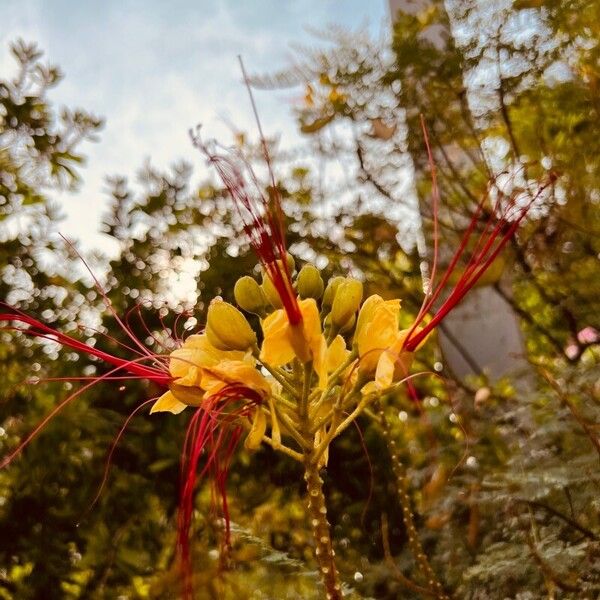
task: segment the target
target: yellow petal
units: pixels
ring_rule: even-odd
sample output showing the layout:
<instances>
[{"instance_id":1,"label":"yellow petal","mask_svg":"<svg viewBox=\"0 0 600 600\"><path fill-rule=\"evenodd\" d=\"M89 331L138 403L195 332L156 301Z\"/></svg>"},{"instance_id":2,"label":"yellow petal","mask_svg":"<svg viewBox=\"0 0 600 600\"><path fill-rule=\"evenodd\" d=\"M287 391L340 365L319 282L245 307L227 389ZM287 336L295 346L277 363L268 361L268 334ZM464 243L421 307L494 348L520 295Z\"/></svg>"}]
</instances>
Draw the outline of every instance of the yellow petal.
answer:
<instances>
[{"instance_id":1,"label":"yellow petal","mask_svg":"<svg viewBox=\"0 0 600 600\"><path fill-rule=\"evenodd\" d=\"M272 366L282 366L292 361L295 355L304 363L311 359L315 366L315 370L322 368L326 346L322 332L318 308L316 302L312 297L298 301L299 306L302 316L301 324L294 326L290 325L285 311L281 309L275 311L262 322L264 339L261 351L261 360Z\"/></svg>"},{"instance_id":2,"label":"yellow petal","mask_svg":"<svg viewBox=\"0 0 600 600\"><path fill-rule=\"evenodd\" d=\"M321 323L318 306L313 297L298 301L303 318L302 322L304 337L312 356L313 360L324 350L323 343L324 338L322 334Z\"/></svg>"},{"instance_id":3,"label":"yellow petal","mask_svg":"<svg viewBox=\"0 0 600 600\"><path fill-rule=\"evenodd\" d=\"M398 333L398 328L400 300L396 299L387 301L377 302L370 316L370 322L360 324L361 327L357 341L360 359L359 368L362 372L370 373L374 371L382 351L390 347L396 340Z\"/></svg>"},{"instance_id":4,"label":"yellow petal","mask_svg":"<svg viewBox=\"0 0 600 600\"><path fill-rule=\"evenodd\" d=\"M390 386L393 382L395 367L395 355L389 351L386 351L381 354L376 366L375 381L378 389L384 389Z\"/></svg>"},{"instance_id":5,"label":"yellow petal","mask_svg":"<svg viewBox=\"0 0 600 600\"><path fill-rule=\"evenodd\" d=\"M219 391L228 384L241 384L264 395L269 395L271 391L270 385L266 378L260 374L256 368L247 362L243 361L223 361L217 365L203 369L203 374L201 382L201 387L210 395Z\"/></svg>"},{"instance_id":6,"label":"yellow petal","mask_svg":"<svg viewBox=\"0 0 600 600\"><path fill-rule=\"evenodd\" d=\"M375 381L379 389L383 389L390 386L394 381L398 381L408 375L413 358L414 353L403 350L403 346L406 338L410 330L406 329L398 333L396 339L389 349L383 352L380 357L377 364L375 377Z\"/></svg>"},{"instance_id":7,"label":"yellow petal","mask_svg":"<svg viewBox=\"0 0 600 600\"><path fill-rule=\"evenodd\" d=\"M317 374L319 378L319 387L325 387L327 379L327 369L326 358L327 344L322 332L319 311L316 301L312 298L308 298L299 301L299 306L303 317L302 324L302 335L299 339L295 337L293 345L296 349L296 355L301 361L306 362L312 360L314 370ZM301 351L297 347L298 343L303 345Z\"/></svg>"},{"instance_id":8,"label":"yellow petal","mask_svg":"<svg viewBox=\"0 0 600 600\"><path fill-rule=\"evenodd\" d=\"M183 376L177 378L175 381L178 385L183 386L195 387L200 385L201 375L201 369L195 366L189 366L187 370Z\"/></svg>"},{"instance_id":9,"label":"yellow petal","mask_svg":"<svg viewBox=\"0 0 600 600\"><path fill-rule=\"evenodd\" d=\"M227 384L223 379L215 375L209 370L203 370L202 373L201 383L200 385L201 389L205 391L205 396L207 397L216 394L224 388Z\"/></svg>"},{"instance_id":10,"label":"yellow petal","mask_svg":"<svg viewBox=\"0 0 600 600\"><path fill-rule=\"evenodd\" d=\"M240 351L225 351L219 350L212 346L208 340L206 334L188 336L181 348L175 350L171 353L170 372L173 377L185 377L189 369L194 366L201 367L214 365L223 360L242 360L246 353Z\"/></svg>"},{"instance_id":11,"label":"yellow petal","mask_svg":"<svg viewBox=\"0 0 600 600\"><path fill-rule=\"evenodd\" d=\"M346 344L344 339L341 335L337 335L336 337L327 349L326 358L327 370L329 374L334 371L346 361L350 353L350 351L346 348Z\"/></svg>"},{"instance_id":12,"label":"yellow petal","mask_svg":"<svg viewBox=\"0 0 600 600\"><path fill-rule=\"evenodd\" d=\"M319 378L318 385L319 389L325 389L328 379L328 375L344 362L350 353L346 348L345 342L341 334L336 337L328 348L324 336L321 335L319 339L320 348L314 350L313 367Z\"/></svg>"},{"instance_id":13,"label":"yellow petal","mask_svg":"<svg viewBox=\"0 0 600 600\"><path fill-rule=\"evenodd\" d=\"M262 321L263 341L260 357L261 361L265 362L274 367L281 366L290 362L294 357L294 352L288 334L289 324L286 313L283 309L276 310Z\"/></svg>"},{"instance_id":14,"label":"yellow petal","mask_svg":"<svg viewBox=\"0 0 600 600\"><path fill-rule=\"evenodd\" d=\"M256 450L260 446L264 433L265 435L267 424L267 417L263 410L259 407L255 412L251 429L245 441L244 445L247 450Z\"/></svg>"},{"instance_id":15,"label":"yellow petal","mask_svg":"<svg viewBox=\"0 0 600 600\"><path fill-rule=\"evenodd\" d=\"M355 331L355 341L358 343L364 343L365 328L373 319L375 309L384 302L380 295L371 295L362 304L357 321Z\"/></svg>"},{"instance_id":16,"label":"yellow petal","mask_svg":"<svg viewBox=\"0 0 600 600\"><path fill-rule=\"evenodd\" d=\"M203 390L197 386L184 386L174 383L170 385L170 390L174 397L180 402L186 405L196 407L201 405L204 395Z\"/></svg>"},{"instance_id":17,"label":"yellow petal","mask_svg":"<svg viewBox=\"0 0 600 600\"><path fill-rule=\"evenodd\" d=\"M179 402L171 392L167 391L153 404L150 413L151 414L158 412L169 412L173 414L178 414L186 408L186 404Z\"/></svg>"}]
</instances>

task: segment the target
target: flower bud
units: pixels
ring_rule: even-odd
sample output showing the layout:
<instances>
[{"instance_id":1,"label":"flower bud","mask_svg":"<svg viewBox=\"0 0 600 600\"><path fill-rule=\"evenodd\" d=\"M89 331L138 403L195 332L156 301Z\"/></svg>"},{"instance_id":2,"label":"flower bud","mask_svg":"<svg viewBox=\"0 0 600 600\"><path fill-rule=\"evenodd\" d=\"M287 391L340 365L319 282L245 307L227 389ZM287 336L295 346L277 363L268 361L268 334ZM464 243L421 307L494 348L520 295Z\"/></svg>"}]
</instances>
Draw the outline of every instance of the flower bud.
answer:
<instances>
[{"instance_id":1,"label":"flower bud","mask_svg":"<svg viewBox=\"0 0 600 600\"><path fill-rule=\"evenodd\" d=\"M288 270L291 276L295 269L295 261L294 257L290 254L286 252L286 259Z\"/></svg>"},{"instance_id":2,"label":"flower bud","mask_svg":"<svg viewBox=\"0 0 600 600\"><path fill-rule=\"evenodd\" d=\"M362 300L363 290L363 283L357 280L349 278L339 284L334 299L331 312L332 326L339 329L343 328L350 321L357 311Z\"/></svg>"},{"instance_id":3,"label":"flower bud","mask_svg":"<svg viewBox=\"0 0 600 600\"><path fill-rule=\"evenodd\" d=\"M325 308L331 307L333 303L337 290L339 286L345 279L344 277L338 276L330 279L326 288L324 292L322 302L322 306Z\"/></svg>"},{"instance_id":4,"label":"flower bud","mask_svg":"<svg viewBox=\"0 0 600 600\"><path fill-rule=\"evenodd\" d=\"M235 350L244 351L256 344L257 340L255 333L242 313L232 305L221 300L213 300L209 307L207 317L206 333L208 341L216 348L220 350Z\"/></svg>"},{"instance_id":5,"label":"flower bud","mask_svg":"<svg viewBox=\"0 0 600 600\"><path fill-rule=\"evenodd\" d=\"M239 307L248 312L261 315L264 312L266 301L264 294L260 286L255 279L249 276L244 276L237 281L234 288L234 297Z\"/></svg>"},{"instance_id":6,"label":"flower bud","mask_svg":"<svg viewBox=\"0 0 600 600\"><path fill-rule=\"evenodd\" d=\"M270 278L267 274L263 274L263 278L261 286L261 290L264 295L270 304L276 309L282 308L283 305L280 296L272 282Z\"/></svg>"},{"instance_id":7,"label":"flower bud","mask_svg":"<svg viewBox=\"0 0 600 600\"><path fill-rule=\"evenodd\" d=\"M317 268L311 264L307 264L302 267L296 279L296 287L299 295L302 299L307 298L312 298L316 299L320 298L324 290L324 282Z\"/></svg>"},{"instance_id":8,"label":"flower bud","mask_svg":"<svg viewBox=\"0 0 600 600\"><path fill-rule=\"evenodd\" d=\"M359 313L355 331L355 339L357 341L363 330L373 319L376 309L384 302L381 296L377 295L371 295L363 303Z\"/></svg>"},{"instance_id":9,"label":"flower bud","mask_svg":"<svg viewBox=\"0 0 600 600\"><path fill-rule=\"evenodd\" d=\"M354 327L356 323L356 314L353 314L349 320L339 329L339 332L343 334L348 332L352 330Z\"/></svg>"}]
</instances>

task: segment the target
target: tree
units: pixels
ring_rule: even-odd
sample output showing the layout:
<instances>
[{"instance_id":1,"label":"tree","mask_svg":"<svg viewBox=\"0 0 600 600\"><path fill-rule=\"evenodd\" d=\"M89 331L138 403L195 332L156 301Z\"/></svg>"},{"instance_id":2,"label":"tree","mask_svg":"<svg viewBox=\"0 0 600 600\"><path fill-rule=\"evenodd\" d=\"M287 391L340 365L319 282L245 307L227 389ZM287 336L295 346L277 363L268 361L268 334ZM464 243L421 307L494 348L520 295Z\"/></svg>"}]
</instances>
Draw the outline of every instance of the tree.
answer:
<instances>
[{"instance_id":1,"label":"tree","mask_svg":"<svg viewBox=\"0 0 600 600\"><path fill-rule=\"evenodd\" d=\"M490 385L483 379L428 378L414 381L419 404L402 392L387 400L383 412L360 419L358 429L332 446L325 486L343 580L353 583L355 597L422 597L429 580L411 525L415 527L431 566L448 591L465 598L546 597L559 588L564 598L594 597L599 517L595 509L597 457L597 279L596 82L597 31L587 25L594 3L582 2L500 6L493 20L466 3L453 3L449 14L436 8L398 21L392 51L365 35L332 30L324 37L329 45L301 55L294 70L261 81L263 85L301 84L307 98L297 117L314 155L288 162L273 146L293 253L322 267L323 274L352 273L363 278L367 294L378 289L403 298L403 317L408 324L420 308L422 282L419 253L407 242L418 228L408 217L417 203L398 175L412 152L419 195L430 193L431 181L416 109L401 120L402 106L412 105L425 114L443 194L442 233L451 242L489 182L491 168L526 170L528 179L542 178L551 168L560 175L544 206L519 233L505 262L515 265L513 305L520 315L536 377L530 393L515 393L513 380ZM97 504L86 513L104 475L107 451L125 418L154 388L141 381L126 385L98 387L71 403L0 477L0 594L7 598L172 597L179 573L172 562L180 444L184 431L181 421L134 416L112 458L109 479ZM123 176L110 178L111 206L103 227L121 248L103 287L119 315L131 311L130 329L159 347L187 327L199 327L212 296L230 293L238 276L252 272L256 263L244 246L231 241L240 226L223 188L208 179L196 188L190 185L191 166L177 165L165 173L147 167L142 189L134 195ZM81 159L77 143L97 131L99 119L57 120L38 75L39 53L20 44L24 75L4 84L1 139L24 140L7 145L0 168L8 224L17 209L36 223L23 238L7 231L0 249L6 265L1 285L3 297L69 331L83 323L83 334L117 355L128 340L88 280L76 281L41 268L40 253L50 251L65 261L70 247L47 241L55 211L46 191L48 185L72 185ZM291 592L317 598L297 466L263 448L252 456L242 453L231 470L235 571L220 573L214 557L220 525L210 518L208 489L201 487L195 499L200 517L194 534L199 597L236 598L254 588L277 598ZM103 372L98 361L2 333L1 451L14 446L69 391L61 380L22 386L23 381ZM498 61L517 69L503 72L481 91L481 111L473 116L462 75ZM420 33L428 27L473 33L477 19L493 25L494 33L483 46L469 35L449 37L441 48L432 47ZM534 45L519 44L512 34L514 19L535 19L541 33ZM440 354L433 346L420 354L415 369L444 369ZM548 80L548 74L562 61L570 65L569 79ZM173 281L187 281L184 307L172 294ZM394 439L405 468L386 454L386 440ZM242 149L254 160L261 150L245 141ZM400 507L411 502L417 513L407 521ZM331 174L321 186L318 169Z\"/></svg>"}]
</instances>

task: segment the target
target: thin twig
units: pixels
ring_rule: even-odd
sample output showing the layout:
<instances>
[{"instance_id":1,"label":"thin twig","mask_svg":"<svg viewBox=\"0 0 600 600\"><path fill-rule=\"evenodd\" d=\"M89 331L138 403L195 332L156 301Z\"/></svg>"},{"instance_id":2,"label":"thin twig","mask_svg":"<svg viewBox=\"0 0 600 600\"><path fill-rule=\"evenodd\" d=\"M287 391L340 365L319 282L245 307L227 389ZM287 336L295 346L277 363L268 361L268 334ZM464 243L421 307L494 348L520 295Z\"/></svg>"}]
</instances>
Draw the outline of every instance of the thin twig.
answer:
<instances>
[{"instance_id":1,"label":"thin twig","mask_svg":"<svg viewBox=\"0 0 600 600\"><path fill-rule=\"evenodd\" d=\"M402 585L408 589L427 596L435 596L434 592L415 583L404 575L397 565L392 556L389 541L389 530L387 514L383 513L381 517L381 530L384 555L386 562L390 568L395 579Z\"/></svg>"}]
</instances>

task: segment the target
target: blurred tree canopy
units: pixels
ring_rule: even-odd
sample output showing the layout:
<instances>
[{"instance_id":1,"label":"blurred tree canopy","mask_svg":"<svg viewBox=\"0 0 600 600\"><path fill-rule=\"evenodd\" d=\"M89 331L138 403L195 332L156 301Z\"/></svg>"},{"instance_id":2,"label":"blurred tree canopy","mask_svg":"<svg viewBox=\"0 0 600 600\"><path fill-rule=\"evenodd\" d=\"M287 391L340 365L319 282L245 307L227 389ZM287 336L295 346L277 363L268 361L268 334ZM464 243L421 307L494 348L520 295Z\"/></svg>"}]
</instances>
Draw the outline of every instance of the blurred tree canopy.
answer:
<instances>
[{"instance_id":1,"label":"blurred tree canopy","mask_svg":"<svg viewBox=\"0 0 600 600\"><path fill-rule=\"evenodd\" d=\"M421 305L424 246L419 221L429 236L431 179L419 117L425 116L442 192L442 237L452 246L491 181L507 193L532 193L536 181L553 171L558 178L519 232L502 260L511 285L495 284L519 316L535 383L525 392L509 378L492 384L483 376L460 381L445 369L442 354L433 346L419 354L417 369L440 371L442 378L417 378L420 405L400 393L387 404L390 427L401 449L421 540L437 575L453 598L596 598L600 590L599 418L600 198L598 109L600 8L594 1L435 2L416 12L398 14L391 43L334 28L321 32L318 46L301 50L294 65L283 73L254 77L257 87L294 86L304 95L296 116L307 145L288 157L272 143L293 254L318 265L327 275L350 272L364 279L367 292L402 298L407 324ZM0 476L0 599L96 598L177 598L179 573L173 561L180 450L185 429L182 418L135 415L113 455L108 479L96 505L90 506L103 479L108 451L127 415L158 391L145 381L120 386L113 382L96 386L71 402ZM44 63L37 46L18 41L11 46L18 68L13 80L0 73L0 298L118 355L125 338L73 249L57 235L61 213L51 194L58 187L75 186L84 173L84 144L99 140L102 120L81 110L57 110L49 98L61 71ZM172 348L173 338L201 326L206 305L214 295L230 296L235 280L256 267L248 248L237 243L239 226L225 192L210 179L191 185L192 166L179 163L164 173L148 166L141 174L142 189L134 193L124 176L109 177L110 206L102 224L103 232L118 243L119 253L108 265L98 255L91 262L116 313L129 316L131 329L157 351ZM234 528L234 570L220 573L217 556L220 522L211 516L209 490L198 489L194 544L198 598L318 598L319 594L298 466L266 449L238 455L229 482ZM325 478L336 549L349 598L419 598L423 576L411 555L385 444L375 423L365 417L360 428L335 443ZM55 406L81 384L59 380L102 372L95 359L3 330L0 334L0 455L6 454ZM260 153L244 135L238 141L250 157Z\"/></svg>"}]
</instances>

